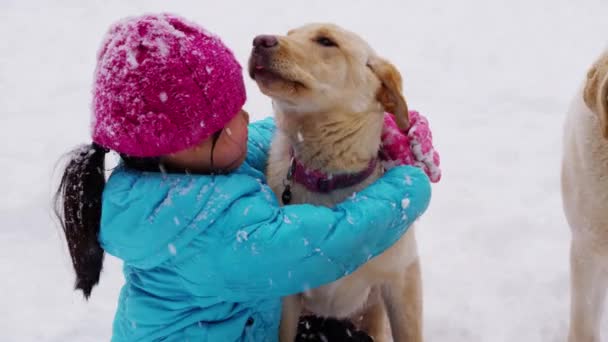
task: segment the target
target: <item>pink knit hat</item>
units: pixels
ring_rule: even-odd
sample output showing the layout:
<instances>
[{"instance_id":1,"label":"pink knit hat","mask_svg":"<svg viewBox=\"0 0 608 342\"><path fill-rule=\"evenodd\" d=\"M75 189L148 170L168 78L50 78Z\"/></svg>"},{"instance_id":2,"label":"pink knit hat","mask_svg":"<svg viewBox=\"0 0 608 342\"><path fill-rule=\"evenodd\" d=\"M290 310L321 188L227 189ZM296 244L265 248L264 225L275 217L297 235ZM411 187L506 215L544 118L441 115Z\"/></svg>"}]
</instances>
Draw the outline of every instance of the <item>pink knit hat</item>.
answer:
<instances>
[{"instance_id":1,"label":"pink knit hat","mask_svg":"<svg viewBox=\"0 0 608 342\"><path fill-rule=\"evenodd\" d=\"M110 28L99 52L94 84L92 136L94 142L105 147L131 156L142 157L158 156L175 152L194 146L220 129L236 115L244 104L246 97L241 68L231 51L214 35L195 24L173 15L161 14L123 19Z\"/></svg>"}]
</instances>

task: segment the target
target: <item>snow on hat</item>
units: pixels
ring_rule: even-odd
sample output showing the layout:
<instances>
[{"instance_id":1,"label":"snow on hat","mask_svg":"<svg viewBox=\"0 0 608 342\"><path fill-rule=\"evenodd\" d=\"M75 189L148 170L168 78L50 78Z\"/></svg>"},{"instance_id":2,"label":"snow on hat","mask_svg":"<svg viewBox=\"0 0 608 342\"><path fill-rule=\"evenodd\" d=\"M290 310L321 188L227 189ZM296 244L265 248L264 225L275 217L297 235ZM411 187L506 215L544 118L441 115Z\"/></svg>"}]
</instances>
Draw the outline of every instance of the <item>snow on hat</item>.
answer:
<instances>
[{"instance_id":1,"label":"snow on hat","mask_svg":"<svg viewBox=\"0 0 608 342\"><path fill-rule=\"evenodd\" d=\"M195 24L170 14L158 14L124 19L114 24L107 34L99 52L94 82L92 136L95 143L124 154L137 157L158 156L176 152L196 145L220 129L236 115L244 104L246 97L241 67L230 50L214 35Z\"/></svg>"}]
</instances>

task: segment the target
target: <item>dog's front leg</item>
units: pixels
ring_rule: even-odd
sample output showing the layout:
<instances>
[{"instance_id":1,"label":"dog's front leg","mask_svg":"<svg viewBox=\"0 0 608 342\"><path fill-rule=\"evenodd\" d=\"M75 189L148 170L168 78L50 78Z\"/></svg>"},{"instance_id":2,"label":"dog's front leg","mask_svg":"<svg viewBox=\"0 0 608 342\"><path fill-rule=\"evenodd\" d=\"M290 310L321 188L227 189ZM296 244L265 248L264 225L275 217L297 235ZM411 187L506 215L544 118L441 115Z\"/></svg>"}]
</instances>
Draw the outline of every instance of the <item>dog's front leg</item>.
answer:
<instances>
[{"instance_id":1,"label":"dog's front leg","mask_svg":"<svg viewBox=\"0 0 608 342\"><path fill-rule=\"evenodd\" d=\"M391 327L394 342L420 342L423 340L422 333L422 288L421 273L419 259L417 258L407 266L403 278L388 282L382 286L382 295Z\"/></svg>"},{"instance_id":2,"label":"dog's front leg","mask_svg":"<svg viewBox=\"0 0 608 342\"><path fill-rule=\"evenodd\" d=\"M575 236L572 241L570 258L571 264L571 319L569 337L569 342L600 342L600 325L608 280L606 271L602 266L604 261L593 246L594 241L579 239Z\"/></svg>"},{"instance_id":3,"label":"dog's front leg","mask_svg":"<svg viewBox=\"0 0 608 342\"><path fill-rule=\"evenodd\" d=\"M368 301L362 315L362 320L359 328L367 333L376 342L384 342L391 341L391 337L389 328L386 318L386 312L381 292L381 286L374 286L369 296Z\"/></svg>"},{"instance_id":4,"label":"dog's front leg","mask_svg":"<svg viewBox=\"0 0 608 342\"><path fill-rule=\"evenodd\" d=\"M302 310L302 305L301 298L299 294L286 297L282 298L282 309L280 327L279 338L280 342L293 342L296 336L299 320Z\"/></svg>"}]
</instances>

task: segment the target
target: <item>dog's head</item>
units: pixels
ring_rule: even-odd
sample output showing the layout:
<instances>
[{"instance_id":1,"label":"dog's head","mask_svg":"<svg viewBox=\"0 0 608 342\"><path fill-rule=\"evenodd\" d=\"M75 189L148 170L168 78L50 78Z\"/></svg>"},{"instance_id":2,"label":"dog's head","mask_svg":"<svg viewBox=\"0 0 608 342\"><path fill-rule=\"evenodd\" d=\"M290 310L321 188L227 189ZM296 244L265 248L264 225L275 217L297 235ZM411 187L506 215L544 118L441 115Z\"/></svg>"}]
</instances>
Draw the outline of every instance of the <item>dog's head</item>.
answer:
<instances>
[{"instance_id":1,"label":"dog's head","mask_svg":"<svg viewBox=\"0 0 608 342\"><path fill-rule=\"evenodd\" d=\"M603 56L592 66L587 75L587 79L584 91L584 100L586 104L592 111L598 115L604 137L608 140L608 52L603 54Z\"/></svg>"},{"instance_id":2,"label":"dog's head","mask_svg":"<svg viewBox=\"0 0 608 342\"><path fill-rule=\"evenodd\" d=\"M393 65L376 55L370 46L360 37L353 33L331 24L310 24L288 32L286 36L266 35L255 37L249 64L249 72L263 93L273 98L275 106L284 112L305 114L310 113L320 113L338 110L349 112L361 112L383 110L393 113L402 129L407 129L409 124L407 105L402 95L401 75Z\"/></svg>"}]
</instances>

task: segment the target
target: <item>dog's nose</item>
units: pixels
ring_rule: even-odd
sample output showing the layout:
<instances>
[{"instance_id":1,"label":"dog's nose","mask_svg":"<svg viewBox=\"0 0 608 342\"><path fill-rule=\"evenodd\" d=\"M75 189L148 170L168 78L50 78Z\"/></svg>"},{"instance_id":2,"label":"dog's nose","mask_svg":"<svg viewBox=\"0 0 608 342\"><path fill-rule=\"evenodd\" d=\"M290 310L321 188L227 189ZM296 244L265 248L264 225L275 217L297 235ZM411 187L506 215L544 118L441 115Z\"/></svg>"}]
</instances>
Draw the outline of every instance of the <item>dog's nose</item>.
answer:
<instances>
[{"instance_id":1,"label":"dog's nose","mask_svg":"<svg viewBox=\"0 0 608 342\"><path fill-rule=\"evenodd\" d=\"M256 47L267 48L271 48L278 45L278 40L276 36L270 35L260 35L256 37L255 37L253 41L253 46Z\"/></svg>"}]
</instances>

